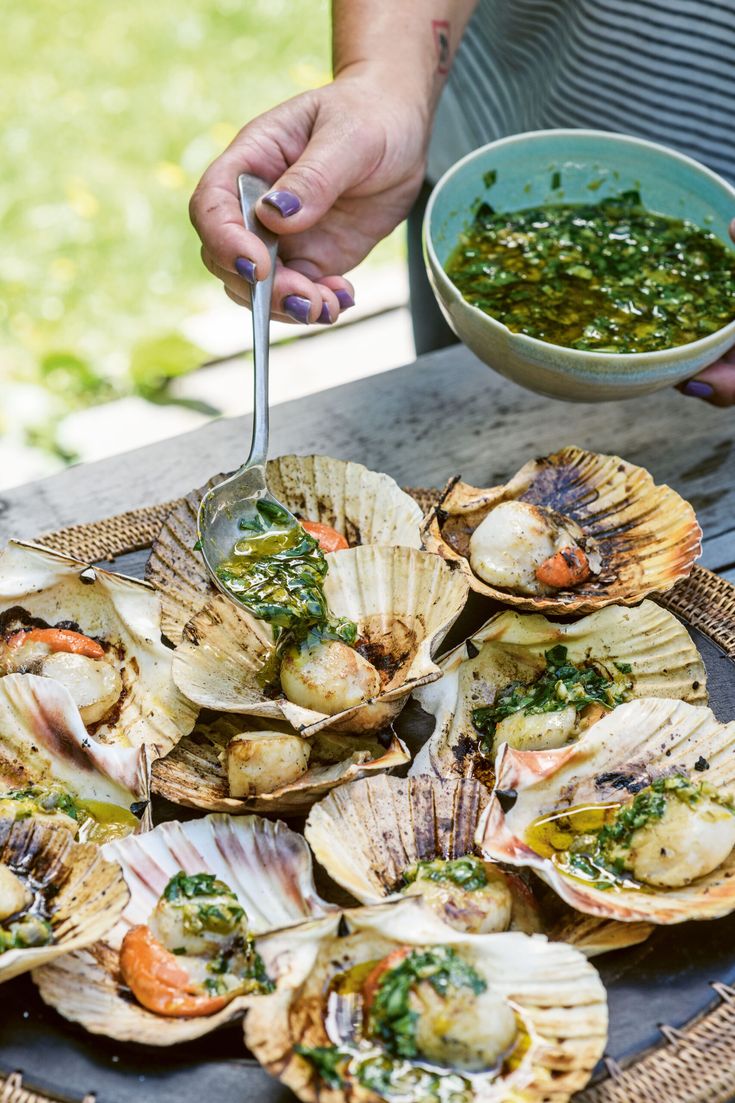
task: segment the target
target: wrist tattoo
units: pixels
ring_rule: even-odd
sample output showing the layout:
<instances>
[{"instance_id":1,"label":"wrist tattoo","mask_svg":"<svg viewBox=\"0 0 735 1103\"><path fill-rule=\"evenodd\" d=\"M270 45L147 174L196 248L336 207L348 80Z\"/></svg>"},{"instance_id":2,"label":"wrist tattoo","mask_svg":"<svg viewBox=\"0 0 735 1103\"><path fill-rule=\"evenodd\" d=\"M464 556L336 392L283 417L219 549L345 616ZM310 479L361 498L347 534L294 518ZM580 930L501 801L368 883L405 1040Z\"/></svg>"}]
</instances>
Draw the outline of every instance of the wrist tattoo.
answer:
<instances>
[{"instance_id":1,"label":"wrist tattoo","mask_svg":"<svg viewBox=\"0 0 735 1103\"><path fill-rule=\"evenodd\" d=\"M439 74L445 75L449 72L450 64L450 23L446 20L432 20L432 26L437 54L437 70Z\"/></svg>"}]
</instances>

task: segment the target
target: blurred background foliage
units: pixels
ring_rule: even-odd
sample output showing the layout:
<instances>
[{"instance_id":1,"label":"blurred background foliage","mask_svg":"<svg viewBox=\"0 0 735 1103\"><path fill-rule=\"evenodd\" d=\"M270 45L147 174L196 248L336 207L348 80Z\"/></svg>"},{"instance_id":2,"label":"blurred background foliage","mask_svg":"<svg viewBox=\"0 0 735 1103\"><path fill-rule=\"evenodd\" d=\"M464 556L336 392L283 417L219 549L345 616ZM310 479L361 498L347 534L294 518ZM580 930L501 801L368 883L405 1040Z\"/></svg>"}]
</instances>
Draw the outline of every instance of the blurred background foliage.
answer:
<instances>
[{"instance_id":1,"label":"blurred background foliage","mask_svg":"<svg viewBox=\"0 0 735 1103\"><path fill-rule=\"evenodd\" d=\"M0 432L22 429L23 443L72 460L57 439L56 426L66 412L132 393L157 401L165 400L167 380L196 368L207 356L180 331L184 320L210 303L215 284L200 263L197 238L188 221L187 200L201 173L248 119L286 98L330 79L328 0L127 0L119 5L107 0L5 0L0 48L3 93L0 97L0 148L4 170L0 178L0 352L5 398L0 407Z\"/></svg>"}]
</instances>

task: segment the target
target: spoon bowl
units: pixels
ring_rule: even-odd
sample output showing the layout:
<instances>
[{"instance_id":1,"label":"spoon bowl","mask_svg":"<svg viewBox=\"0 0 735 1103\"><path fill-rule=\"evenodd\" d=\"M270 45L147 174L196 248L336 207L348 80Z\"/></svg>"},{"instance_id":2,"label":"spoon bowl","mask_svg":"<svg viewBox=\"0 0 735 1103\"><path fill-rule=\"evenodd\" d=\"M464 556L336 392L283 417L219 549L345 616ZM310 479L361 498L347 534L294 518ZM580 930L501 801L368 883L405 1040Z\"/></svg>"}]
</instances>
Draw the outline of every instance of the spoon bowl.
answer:
<instances>
[{"instance_id":1,"label":"spoon bowl","mask_svg":"<svg viewBox=\"0 0 735 1103\"><path fill-rule=\"evenodd\" d=\"M248 459L235 473L211 489L200 503L197 521L199 543L205 564L214 585L237 605L241 604L220 578L221 569L236 554L235 547L248 531L258 526L263 515L263 506L272 506L271 513L280 510L278 529L285 534L289 529L299 527L297 519L269 492L266 481L266 466L268 447L268 372L270 315L277 249L277 237L260 222L255 213L255 204L270 186L255 176L243 174L238 179L240 201L246 228L260 238L268 248L272 270L267 278L256 283L252 290L254 397L252 440Z\"/></svg>"}]
</instances>

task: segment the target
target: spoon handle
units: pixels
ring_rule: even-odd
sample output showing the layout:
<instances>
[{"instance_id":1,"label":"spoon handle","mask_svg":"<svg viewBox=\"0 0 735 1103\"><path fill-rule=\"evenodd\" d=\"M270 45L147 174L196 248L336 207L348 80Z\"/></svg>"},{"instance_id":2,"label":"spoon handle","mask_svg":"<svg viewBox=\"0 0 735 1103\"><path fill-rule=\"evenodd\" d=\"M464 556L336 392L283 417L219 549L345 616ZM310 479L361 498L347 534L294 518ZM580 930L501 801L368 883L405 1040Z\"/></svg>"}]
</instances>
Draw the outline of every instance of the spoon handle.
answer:
<instances>
[{"instance_id":1,"label":"spoon handle","mask_svg":"<svg viewBox=\"0 0 735 1103\"><path fill-rule=\"evenodd\" d=\"M262 224L255 214L255 206L259 198L269 190L269 185L257 177L247 174L241 174L238 179L239 194L245 227L263 241L268 250L271 262L271 270L268 277L254 285L251 296L253 343L254 400L251 447L245 467L264 466L267 458L269 430L268 376L269 364L269 327L278 238Z\"/></svg>"}]
</instances>

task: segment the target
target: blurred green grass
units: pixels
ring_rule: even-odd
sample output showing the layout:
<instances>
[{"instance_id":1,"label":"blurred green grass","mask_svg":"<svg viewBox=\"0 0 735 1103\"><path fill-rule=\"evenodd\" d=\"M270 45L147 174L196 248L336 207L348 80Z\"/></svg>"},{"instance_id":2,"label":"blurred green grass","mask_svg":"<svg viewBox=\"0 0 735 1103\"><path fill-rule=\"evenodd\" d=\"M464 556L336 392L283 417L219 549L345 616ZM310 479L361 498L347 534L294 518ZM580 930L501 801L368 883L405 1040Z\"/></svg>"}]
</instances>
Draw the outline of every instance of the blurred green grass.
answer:
<instances>
[{"instance_id":1,"label":"blurred green grass","mask_svg":"<svg viewBox=\"0 0 735 1103\"><path fill-rule=\"evenodd\" d=\"M167 376L190 370L205 357L179 333L182 321L211 301L213 281L200 264L197 238L188 221L187 200L202 171L248 119L301 90L321 84L330 78L329 12L327 0L132 0L118 5L105 0L33 0L5 0L0 41L0 149L5 170L0 177L0 353L5 379L41 385L45 391L45 416L28 428L27 441L54 450L53 422L63 411L132 392L155 398Z\"/></svg>"}]
</instances>

